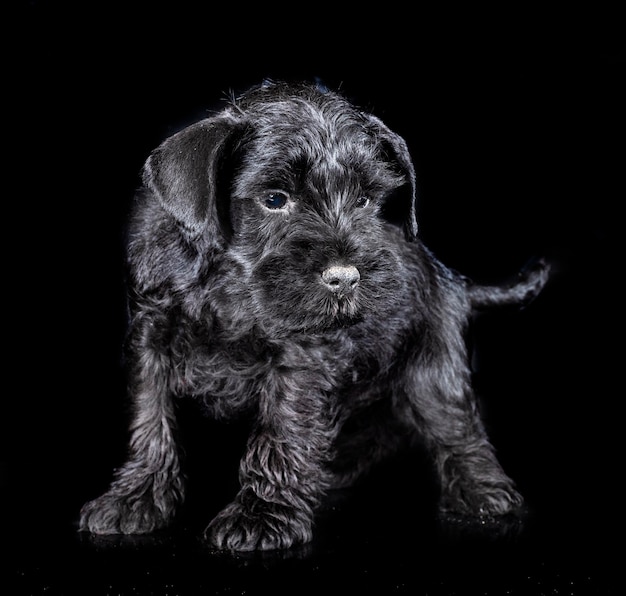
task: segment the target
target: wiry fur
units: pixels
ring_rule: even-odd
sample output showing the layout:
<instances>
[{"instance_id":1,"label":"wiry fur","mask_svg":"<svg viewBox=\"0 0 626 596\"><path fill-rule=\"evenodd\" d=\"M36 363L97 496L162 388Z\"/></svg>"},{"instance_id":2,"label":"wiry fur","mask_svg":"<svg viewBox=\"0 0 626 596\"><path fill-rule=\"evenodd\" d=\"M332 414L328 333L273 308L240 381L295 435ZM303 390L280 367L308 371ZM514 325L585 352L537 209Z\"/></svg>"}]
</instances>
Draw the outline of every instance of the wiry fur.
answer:
<instances>
[{"instance_id":1,"label":"wiry fur","mask_svg":"<svg viewBox=\"0 0 626 596\"><path fill-rule=\"evenodd\" d=\"M333 92L306 85L266 84L245 94L214 115L168 138L148 159L131 226L128 250L132 301L130 387L134 410L129 458L105 494L83 506L79 528L99 534L149 532L170 522L185 493L175 434L174 400L185 395L201 401L212 416L226 420L246 413L256 420L240 465L241 488L234 501L212 520L205 538L217 548L243 550L283 548L311 540L315 512L327 489L348 485L407 438L418 435L432 453L441 488L441 510L472 516L509 514L523 501L498 463L481 423L471 385L463 332L473 308L526 301L541 291L549 268L542 262L510 288L476 286L440 263L419 240L415 211L415 174L406 143L373 115L364 113Z\"/></svg>"}]
</instances>

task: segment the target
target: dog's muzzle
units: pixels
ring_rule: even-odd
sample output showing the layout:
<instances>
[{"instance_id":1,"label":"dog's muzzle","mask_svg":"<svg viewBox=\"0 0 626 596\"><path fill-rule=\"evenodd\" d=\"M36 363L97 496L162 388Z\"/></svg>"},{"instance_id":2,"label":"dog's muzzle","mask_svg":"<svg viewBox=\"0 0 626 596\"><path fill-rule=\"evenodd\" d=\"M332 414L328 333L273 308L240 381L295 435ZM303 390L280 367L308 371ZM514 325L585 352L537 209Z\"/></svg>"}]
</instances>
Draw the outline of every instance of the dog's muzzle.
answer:
<instances>
[{"instance_id":1,"label":"dog's muzzle","mask_svg":"<svg viewBox=\"0 0 626 596\"><path fill-rule=\"evenodd\" d=\"M323 283L332 293L341 298L352 294L358 285L360 280L360 275L359 270L355 267L350 265L346 266L345 265L339 266L335 265L329 267L322 272L321 278Z\"/></svg>"}]
</instances>

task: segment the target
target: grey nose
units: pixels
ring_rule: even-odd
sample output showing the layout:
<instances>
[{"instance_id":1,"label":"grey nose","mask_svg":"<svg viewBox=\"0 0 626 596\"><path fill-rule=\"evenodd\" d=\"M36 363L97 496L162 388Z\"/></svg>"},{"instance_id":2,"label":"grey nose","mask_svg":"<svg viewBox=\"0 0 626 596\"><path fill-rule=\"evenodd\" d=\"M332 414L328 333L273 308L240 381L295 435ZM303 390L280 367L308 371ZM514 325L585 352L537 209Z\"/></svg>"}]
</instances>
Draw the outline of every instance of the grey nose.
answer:
<instances>
[{"instance_id":1,"label":"grey nose","mask_svg":"<svg viewBox=\"0 0 626 596\"><path fill-rule=\"evenodd\" d=\"M357 268L353 266L331 266L324 270L321 277L324 284L334 293L343 296L354 291L360 280L360 274Z\"/></svg>"}]
</instances>

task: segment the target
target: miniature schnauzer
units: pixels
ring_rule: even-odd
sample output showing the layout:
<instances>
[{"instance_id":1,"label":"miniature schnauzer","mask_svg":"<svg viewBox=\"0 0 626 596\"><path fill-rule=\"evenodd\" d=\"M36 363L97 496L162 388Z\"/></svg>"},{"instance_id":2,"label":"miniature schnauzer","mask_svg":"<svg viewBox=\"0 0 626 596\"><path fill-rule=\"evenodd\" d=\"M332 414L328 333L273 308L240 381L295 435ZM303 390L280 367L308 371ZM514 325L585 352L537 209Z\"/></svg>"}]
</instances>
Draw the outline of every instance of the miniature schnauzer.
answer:
<instances>
[{"instance_id":1,"label":"miniature schnauzer","mask_svg":"<svg viewBox=\"0 0 626 596\"><path fill-rule=\"evenodd\" d=\"M254 422L239 469L240 489L234 500L211 520L204 538L215 548L239 551L281 549L311 541L316 512L329 490L350 485L373 465L415 436L428 447L440 487L439 510L456 515L493 517L518 512L523 500L498 462L481 421L472 388L464 332L473 310L494 305L526 303L538 294L549 277L549 266L541 260L509 286L479 286L441 264L419 239L416 216L414 167L405 141L374 116L359 109L341 95L317 85L267 82L228 102L222 110L166 139L148 158L129 228L128 251L131 316L128 339L130 392L134 407L128 459L117 471L108 491L82 508L79 529L97 534L143 534L168 525L185 495L185 485L176 438L175 400L185 395L200 401L207 413L220 421L246 415Z\"/></svg>"}]
</instances>

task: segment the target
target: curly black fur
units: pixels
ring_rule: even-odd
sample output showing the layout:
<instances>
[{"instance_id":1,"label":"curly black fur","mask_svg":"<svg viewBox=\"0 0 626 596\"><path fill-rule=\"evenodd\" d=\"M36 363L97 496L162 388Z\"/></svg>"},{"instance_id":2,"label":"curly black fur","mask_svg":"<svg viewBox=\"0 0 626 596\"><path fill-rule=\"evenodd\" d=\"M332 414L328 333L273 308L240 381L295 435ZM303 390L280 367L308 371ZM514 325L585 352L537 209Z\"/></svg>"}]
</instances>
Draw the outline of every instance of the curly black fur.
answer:
<instances>
[{"instance_id":1,"label":"curly black fur","mask_svg":"<svg viewBox=\"0 0 626 596\"><path fill-rule=\"evenodd\" d=\"M542 262L510 288L476 286L440 263L419 240L415 209L415 173L405 141L372 115L362 112L336 93L310 85L264 84L230 103L222 111L177 133L155 150L144 165L144 190L139 194L131 224L128 252L133 307L129 339L131 394L134 406L129 458L105 494L82 507L80 528L97 534L149 532L170 522L185 493L175 433L174 400L185 395L200 400L211 415L224 420L246 413L256 420L240 468L241 489L235 499L209 523L205 538L217 548L241 550L284 548L311 540L315 512L328 489L349 484L404 441L416 435L429 446L441 485L441 510L471 516L509 514L521 505L522 499L498 463L479 416L471 385L463 332L474 307L526 301L540 292L548 277L548 266ZM371 404L382 404L372 417Z\"/></svg>"}]
</instances>

